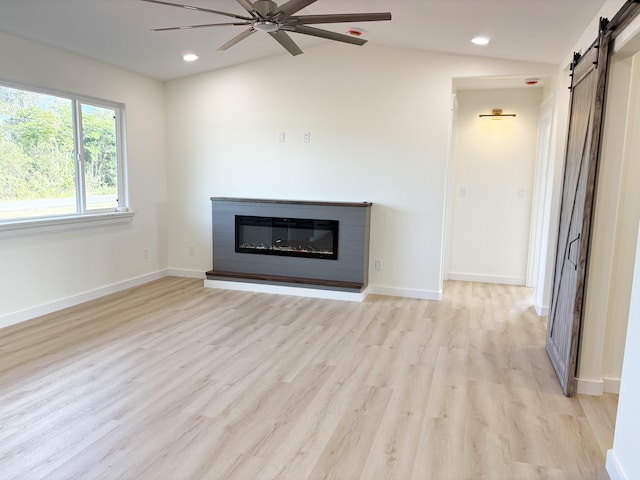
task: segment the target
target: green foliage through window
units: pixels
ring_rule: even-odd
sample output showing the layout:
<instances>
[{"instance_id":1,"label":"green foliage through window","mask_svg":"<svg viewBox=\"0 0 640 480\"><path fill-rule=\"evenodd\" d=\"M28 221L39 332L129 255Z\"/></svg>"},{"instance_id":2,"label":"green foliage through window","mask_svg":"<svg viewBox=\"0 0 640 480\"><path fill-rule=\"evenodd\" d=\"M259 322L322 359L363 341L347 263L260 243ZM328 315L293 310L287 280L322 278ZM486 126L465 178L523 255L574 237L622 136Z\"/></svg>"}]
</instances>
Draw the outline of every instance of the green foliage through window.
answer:
<instances>
[{"instance_id":1,"label":"green foliage through window","mask_svg":"<svg viewBox=\"0 0 640 480\"><path fill-rule=\"evenodd\" d=\"M79 213L97 209L115 209L118 205L119 170L118 151L118 107L94 105L76 98L68 98L7 87L0 85L0 219Z\"/></svg>"}]
</instances>

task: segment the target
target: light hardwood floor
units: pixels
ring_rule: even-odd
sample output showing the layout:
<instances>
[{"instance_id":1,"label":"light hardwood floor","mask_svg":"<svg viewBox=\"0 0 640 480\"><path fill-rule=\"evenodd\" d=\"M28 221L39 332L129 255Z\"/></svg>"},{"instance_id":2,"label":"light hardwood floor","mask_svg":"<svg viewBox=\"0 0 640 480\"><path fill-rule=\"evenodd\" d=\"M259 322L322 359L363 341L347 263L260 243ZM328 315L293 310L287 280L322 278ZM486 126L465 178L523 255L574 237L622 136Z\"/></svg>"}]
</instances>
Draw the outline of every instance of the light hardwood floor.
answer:
<instances>
[{"instance_id":1,"label":"light hardwood floor","mask_svg":"<svg viewBox=\"0 0 640 480\"><path fill-rule=\"evenodd\" d=\"M307 479L488 480L534 479L599 480L608 478L604 470L605 452L611 448L617 396L564 398L544 351L545 323L531 308L531 291L522 287L448 282L441 302L374 296L358 303L207 289L196 279L168 278L0 330L0 479L170 479L303 480Z\"/></svg>"}]
</instances>

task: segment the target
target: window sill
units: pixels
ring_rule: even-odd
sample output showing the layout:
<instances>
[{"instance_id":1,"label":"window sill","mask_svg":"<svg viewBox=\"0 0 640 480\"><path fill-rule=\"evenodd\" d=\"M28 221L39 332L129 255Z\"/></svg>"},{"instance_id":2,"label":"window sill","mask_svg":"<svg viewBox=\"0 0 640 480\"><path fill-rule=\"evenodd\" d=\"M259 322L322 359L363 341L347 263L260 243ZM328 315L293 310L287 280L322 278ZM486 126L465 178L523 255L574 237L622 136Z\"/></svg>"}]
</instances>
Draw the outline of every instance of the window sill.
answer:
<instances>
[{"instance_id":1,"label":"window sill","mask_svg":"<svg viewBox=\"0 0 640 480\"><path fill-rule=\"evenodd\" d=\"M131 223L132 219L135 214L132 210L123 212L115 212L73 215L61 217L18 220L0 222L0 239L4 238L21 237L33 235L61 232L107 226L118 225Z\"/></svg>"}]
</instances>

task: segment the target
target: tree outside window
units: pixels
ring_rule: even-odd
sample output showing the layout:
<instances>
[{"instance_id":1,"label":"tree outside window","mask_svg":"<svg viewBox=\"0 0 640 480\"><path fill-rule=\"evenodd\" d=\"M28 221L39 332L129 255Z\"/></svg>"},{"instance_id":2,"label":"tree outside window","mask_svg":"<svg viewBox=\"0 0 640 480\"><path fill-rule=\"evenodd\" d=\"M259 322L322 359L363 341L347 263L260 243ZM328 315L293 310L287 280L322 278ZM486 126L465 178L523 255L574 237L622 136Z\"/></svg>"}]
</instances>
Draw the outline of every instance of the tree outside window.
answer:
<instances>
[{"instance_id":1,"label":"tree outside window","mask_svg":"<svg viewBox=\"0 0 640 480\"><path fill-rule=\"evenodd\" d=\"M0 85L0 220L19 219L115 211L119 206L119 193L122 188L122 165L119 145L121 108L116 105L100 104L73 97L66 97Z\"/></svg>"}]
</instances>

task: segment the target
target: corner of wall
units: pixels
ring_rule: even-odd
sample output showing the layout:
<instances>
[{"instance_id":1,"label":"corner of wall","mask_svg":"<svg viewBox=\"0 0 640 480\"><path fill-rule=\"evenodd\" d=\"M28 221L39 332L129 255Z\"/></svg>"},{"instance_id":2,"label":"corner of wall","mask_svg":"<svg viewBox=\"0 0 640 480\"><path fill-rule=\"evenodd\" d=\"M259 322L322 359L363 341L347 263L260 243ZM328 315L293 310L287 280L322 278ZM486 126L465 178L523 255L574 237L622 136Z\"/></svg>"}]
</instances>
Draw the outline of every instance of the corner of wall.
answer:
<instances>
[{"instance_id":1,"label":"corner of wall","mask_svg":"<svg viewBox=\"0 0 640 480\"><path fill-rule=\"evenodd\" d=\"M537 315L541 317L548 316L549 312L549 307L547 306L543 306L540 302L538 298L536 298L538 297L534 298L534 307L537 314Z\"/></svg>"},{"instance_id":2,"label":"corner of wall","mask_svg":"<svg viewBox=\"0 0 640 480\"><path fill-rule=\"evenodd\" d=\"M611 480L630 480L628 476L627 476L619 463L616 455L614 449L607 450L606 459L606 470Z\"/></svg>"}]
</instances>

